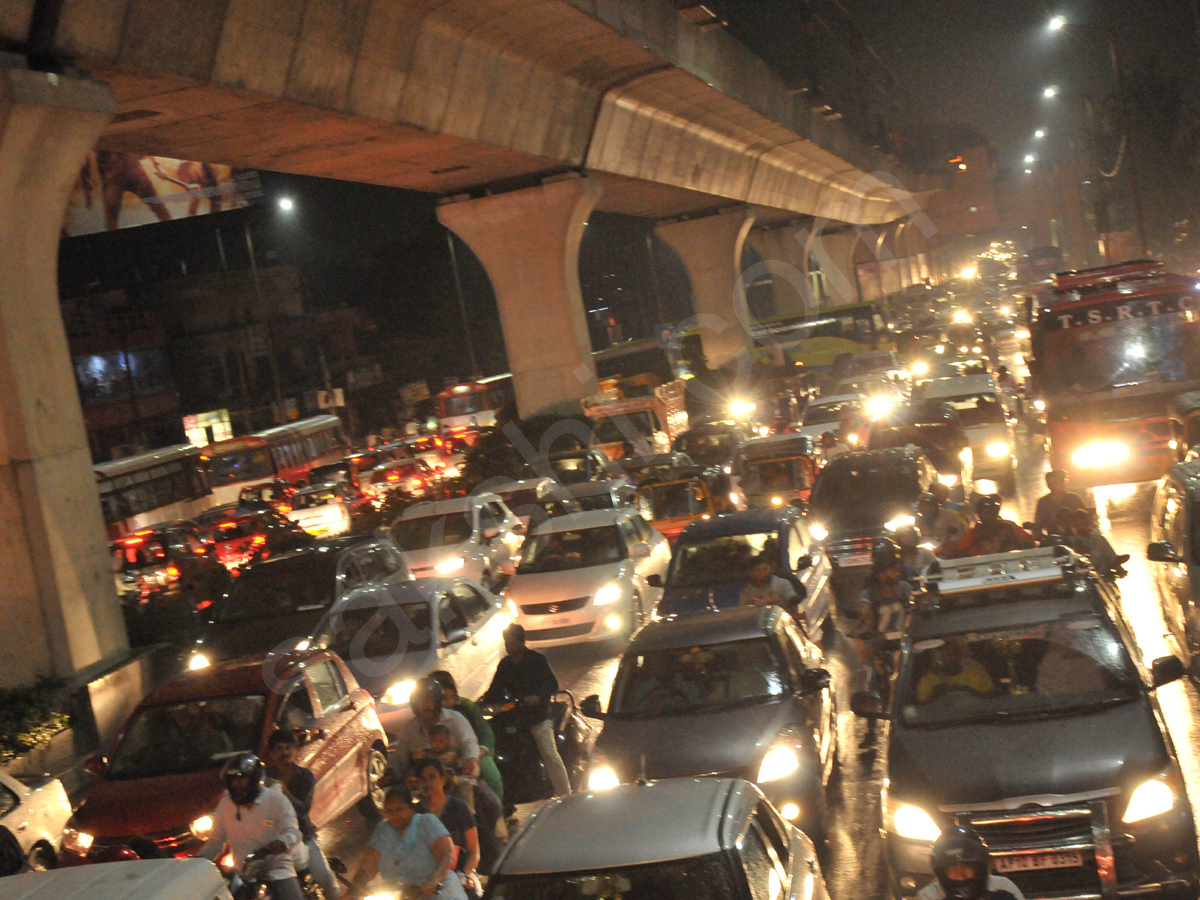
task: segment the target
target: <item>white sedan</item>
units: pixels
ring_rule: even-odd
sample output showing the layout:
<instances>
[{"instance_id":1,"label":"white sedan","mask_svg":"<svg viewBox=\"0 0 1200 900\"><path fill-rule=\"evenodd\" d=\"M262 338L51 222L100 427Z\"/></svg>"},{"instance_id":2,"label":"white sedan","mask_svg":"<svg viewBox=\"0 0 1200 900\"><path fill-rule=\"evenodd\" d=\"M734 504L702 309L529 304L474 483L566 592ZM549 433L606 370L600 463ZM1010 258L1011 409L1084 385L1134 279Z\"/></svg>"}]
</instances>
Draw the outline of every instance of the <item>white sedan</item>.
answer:
<instances>
[{"instance_id":1,"label":"white sedan","mask_svg":"<svg viewBox=\"0 0 1200 900\"><path fill-rule=\"evenodd\" d=\"M558 517L537 526L522 546L514 576L504 592L510 615L525 628L530 646L548 646L625 638L651 613L661 597L661 584L670 560L670 544L633 509L603 509Z\"/></svg>"},{"instance_id":2,"label":"white sedan","mask_svg":"<svg viewBox=\"0 0 1200 900\"><path fill-rule=\"evenodd\" d=\"M31 867L37 869L53 868L62 835L72 811L65 791L58 779L45 777L18 778L0 771L0 825L11 832L25 853Z\"/></svg>"}]
</instances>

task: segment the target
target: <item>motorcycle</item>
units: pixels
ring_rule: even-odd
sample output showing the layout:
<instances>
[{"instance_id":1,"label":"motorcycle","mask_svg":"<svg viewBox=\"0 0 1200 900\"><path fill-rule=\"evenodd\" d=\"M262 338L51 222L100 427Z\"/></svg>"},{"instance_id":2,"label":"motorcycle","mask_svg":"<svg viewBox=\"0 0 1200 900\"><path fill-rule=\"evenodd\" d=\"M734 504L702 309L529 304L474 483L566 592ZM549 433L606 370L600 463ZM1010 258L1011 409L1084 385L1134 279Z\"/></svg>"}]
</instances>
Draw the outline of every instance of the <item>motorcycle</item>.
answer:
<instances>
[{"instance_id":1,"label":"motorcycle","mask_svg":"<svg viewBox=\"0 0 1200 900\"><path fill-rule=\"evenodd\" d=\"M265 847L246 855L240 867L221 867L229 883L230 893L235 900L263 900L272 896L268 883L262 878L272 854L267 853ZM307 870L297 867L297 877L304 900L325 900L325 894Z\"/></svg>"},{"instance_id":2,"label":"motorcycle","mask_svg":"<svg viewBox=\"0 0 1200 900\"><path fill-rule=\"evenodd\" d=\"M489 720L496 736L495 758L504 782L505 817L511 816L516 805L547 799L553 796L554 792L536 743L530 731L535 722L528 705L521 699L507 697L497 703L481 704L485 719ZM596 730L579 712L574 698L570 691L560 691L551 698L550 708L557 748L565 766L573 789L578 790L584 786L590 757L597 735Z\"/></svg>"}]
</instances>

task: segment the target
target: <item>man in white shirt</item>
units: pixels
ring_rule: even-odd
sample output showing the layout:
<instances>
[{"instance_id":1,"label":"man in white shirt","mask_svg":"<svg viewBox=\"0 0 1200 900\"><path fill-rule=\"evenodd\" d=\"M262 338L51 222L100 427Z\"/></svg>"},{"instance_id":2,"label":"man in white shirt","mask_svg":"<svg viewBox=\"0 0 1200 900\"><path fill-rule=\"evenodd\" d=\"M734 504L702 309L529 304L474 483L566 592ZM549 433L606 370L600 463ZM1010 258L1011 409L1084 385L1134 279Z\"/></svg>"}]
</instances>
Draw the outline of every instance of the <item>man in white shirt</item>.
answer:
<instances>
[{"instance_id":1,"label":"man in white shirt","mask_svg":"<svg viewBox=\"0 0 1200 900\"><path fill-rule=\"evenodd\" d=\"M788 581L774 574L775 566L771 558L765 553L756 558L750 569L750 581L742 591L740 597L740 606L756 605L760 606L779 605L790 611L796 604L798 596L794 586Z\"/></svg>"},{"instance_id":2,"label":"man in white shirt","mask_svg":"<svg viewBox=\"0 0 1200 900\"><path fill-rule=\"evenodd\" d=\"M263 764L254 754L244 753L232 758L223 773L228 792L221 798L213 814L213 833L198 854L212 861L218 858L228 843L236 866L241 867L246 857L255 851L264 850L269 854L258 876L266 883L274 900L304 900L297 877L297 863L303 866L306 860L296 815L290 800L283 793L263 785Z\"/></svg>"}]
</instances>

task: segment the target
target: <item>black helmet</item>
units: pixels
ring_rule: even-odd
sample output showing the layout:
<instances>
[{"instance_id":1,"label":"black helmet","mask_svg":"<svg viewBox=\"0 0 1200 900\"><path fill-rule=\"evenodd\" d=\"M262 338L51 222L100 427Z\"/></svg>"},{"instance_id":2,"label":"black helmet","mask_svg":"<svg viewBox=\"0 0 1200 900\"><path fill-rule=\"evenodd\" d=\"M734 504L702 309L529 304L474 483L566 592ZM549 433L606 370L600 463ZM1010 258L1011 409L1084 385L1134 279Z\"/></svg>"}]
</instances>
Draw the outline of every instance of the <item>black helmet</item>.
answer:
<instances>
[{"instance_id":1,"label":"black helmet","mask_svg":"<svg viewBox=\"0 0 1200 900\"><path fill-rule=\"evenodd\" d=\"M968 826L956 826L943 830L932 848L932 868L948 900L977 900L985 895L989 871L989 858L986 845L975 831ZM971 874L965 879L948 877L951 868L957 869L964 868ZM963 874L956 870L955 875Z\"/></svg>"},{"instance_id":2,"label":"black helmet","mask_svg":"<svg viewBox=\"0 0 1200 900\"><path fill-rule=\"evenodd\" d=\"M991 517L998 518L1002 507L1002 498L997 494L983 495L977 502L976 507L976 511L980 520L984 519L986 514Z\"/></svg>"},{"instance_id":3,"label":"black helmet","mask_svg":"<svg viewBox=\"0 0 1200 900\"><path fill-rule=\"evenodd\" d=\"M254 753L244 752L231 758L222 770L222 777L232 800L238 805L247 805L255 800L263 786L264 774L264 764ZM242 782L241 778L249 778L248 785Z\"/></svg>"},{"instance_id":4,"label":"black helmet","mask_svg":"<svg viewBox=\"0 0 1200 900\"><path fill-rule=\"evenodd\" d=\"M873 568L876 572L895 567L901 564L901 552L898 544L890 538L883 537L877 539L873 542L871 551Z\"/></svg>"}]
</instances>

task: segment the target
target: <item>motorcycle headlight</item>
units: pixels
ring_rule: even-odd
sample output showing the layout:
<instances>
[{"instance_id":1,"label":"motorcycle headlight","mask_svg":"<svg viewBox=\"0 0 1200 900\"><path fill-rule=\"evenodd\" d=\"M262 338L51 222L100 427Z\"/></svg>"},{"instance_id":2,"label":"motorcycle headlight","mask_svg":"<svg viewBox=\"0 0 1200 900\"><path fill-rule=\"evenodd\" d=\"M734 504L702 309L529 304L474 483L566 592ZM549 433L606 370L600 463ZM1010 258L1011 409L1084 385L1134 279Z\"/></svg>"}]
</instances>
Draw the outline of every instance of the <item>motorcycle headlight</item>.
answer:
<instances>
[{"instance_id":1,"label":"motorcycle headlight","mask_svg":"<svg viewBox=\"0 0 1200 900\"><path fill-rule=\"evenodd\" d=\"M205 654L197 652L192 655L189 660L188 665L189 670L197 670L209 667L212 663Z\"/></svg>"},{"instance_id":2,"label":"motorcycle headlight","mask_svg":"<svg viewBox=\"0 0 1200 900\"><path fill-rule=\"evenodd\" d=\"M1168 812L1173 808L1176 800L1175 791L1160 777L1143 782L1133 791L1122 821L1129 824Z\"/></svg>"},{"instance_id":3,"label":"motorcycle headlight","mask_svg":"<svg viewBox=\"0 0 1200 900\"><path fill-rule=\"evenodd\" d=\"M959 458L964 465L969 464L973 461L973 454L970 448L968 447L960 451Z\"/></svg>"},{"instance_id":4,"label":"motorcycle headlight","mask_svg":"<svg viewBox=\"0 0 1200 900\"><path fill-rule=\"evenodd\" d=\"M388 688L383 697L384 701L390 705L395 706L402 706L407 704L410 700L412 692L416 686L415 680L409 679L394 684Z\"/></svg>"},{"instance_id":5,"label":"motorcycle headlight","mask_svg":"<svg viewBox=\"0 0 1200 900\"><path fill-rule=\"evenodd\" d=\"M212 815L203 815L192 821L190 825L190 829L192 833L197 839L204 840L208 840L211 836L213 831L214 821Z\"/></svg>"},{"instance_id":6,"label":"motorcycle headlight","mask_svg":"<svg viewBox=\"0 0 1200 900\"><path fill-rule=\"evenodd\" d=\"M62 841L64 849L80 855L86 855L90 849L94 841L94 836L74 828L69 827L64 832Z\"/></svg>"},{"instance_id":7,"label":"motorcycle headlight","mask_svg":"<svg viewBox=\"0 0 1200 900\"><path fill-rule=\"evenodd\" d=\"M607 766L599 766L590 772L588 778L588 789L592 791L599 791L611 789L619 786L620 782L618 777L614 770Z\"/></svg>"},{"instance_id":8,"label":"motorcycle headlight","mask_svg":"<svg viewBox=\"0 0 1200 900\"><path fill-rule=\"evenodd\" d=\"M435 572L441 575L449 575L462 569L465 564L465 558L461 556L457 556L445 560L434 566Z\"/></svg>"},{"instance_id":9,"label":"motorcycle headlight","mask_svg":"<svg viewBox=\"0 0 1200 900\"><path fill-rule=\"evenodd\" d=\"M885 824L888 830L903 838L914 840L933 842L940 836L940 829L929 814L918 806L892 802L889 797L885 818Z\"/></svg>"},{"instance_id":10,"label":"motorcycle headlight","mask_svg":"<svg viewBox=\"0 0 1200 900\"><path fill-rule=\"evenodd\" d=\"M622 598L623 592L621 586L615 582L606 584L595 593L593 600L593 605L598 606L609 605L617 602Z\"/></svg>"},{"instance_id":11,"label":"motorcycle headlight","mask_svg":"<svg viewBox=\"0 0 1200 900\"><path fill-rule=\"evenodd\" d=\"M928 363L922 361L918 361L913 363L910 369L911 374L915 376L923 376L929 373L929 367Z\"/></svg>"},{"instance_id":12,"label":"motorcycle headlight","mask_svg":"<svg viewBox=\"0 0 1200 900\"><path fill-rule=\"evenodd\" d=\"M1072 454L1072 461L1078 468L1097 468L1121 464L1128 460L1130 453L1129 447L1122 442L1114 441L1096 440L1083 445Z\"/></svg>"},{"instance_id":13,"label":"motorcycle headlight","mask_svg":"<svg viewBox=\"0 0 1200 900\"><path fill-rule=\"evenodd\" d=\"M1046 401L1041 399L1037 399L1033 401L1034 410L1041 411L1045 411L1046 407Z\"/></svg>"},{"instance_id":14,"label":"motorcycle headlight","mask_svg":"<svg viewBox=\"0 0 1200 900\"><path fill-rule=\"evenodd\" d=\"M820 541L828 537L828 531L818 523L809 523L809 530L811 535L815 540Z\"/></svg>"},{"instance_id":15,"label":"motorcycle headlight","mask_svg":"<svg viewBox=\"0 0 1200 900\"><path fill-rule=\"evenodd\" d=\"M784 746L776 746L767 752L763 759L756 780L759 784L777 780L792 774L800 768L800 760L794 749Z\"/></svg>"},{"instance_id":16,"label":"motorcycle headlight","mask_svg":"<svg viewBox=\"0 0 1200 900\"><path fill-rule=\"evenodd\" d=\"M914 516L910 515L901 515L885 523L885 529L889 531L895 531L900 528L907 525L914 525L916 520Z\"/></svg>"},{"instance_id":17,"label":"motorcycle headlight","mask_svg":"<svg viewBox=\"0 0 1200 900\"><path fill-rule=\"evenodd\" d=\"M959 476L952 474L940 474L936 477L939 483L946 487L952 487L958 484L959 480Z\"/></svg>"},{"instance_id":18,"label":"motorcycle headlight","mask_svg":"<svg viewBox=\"0 0 1200 900\"><path fill-rule=\"evenodd\" d=\"M1005 441L997 441L987 444L986 449L987 456L994 459L1002 458L1010 454L1010 446Z\"/></svg>"}]
</instances>

